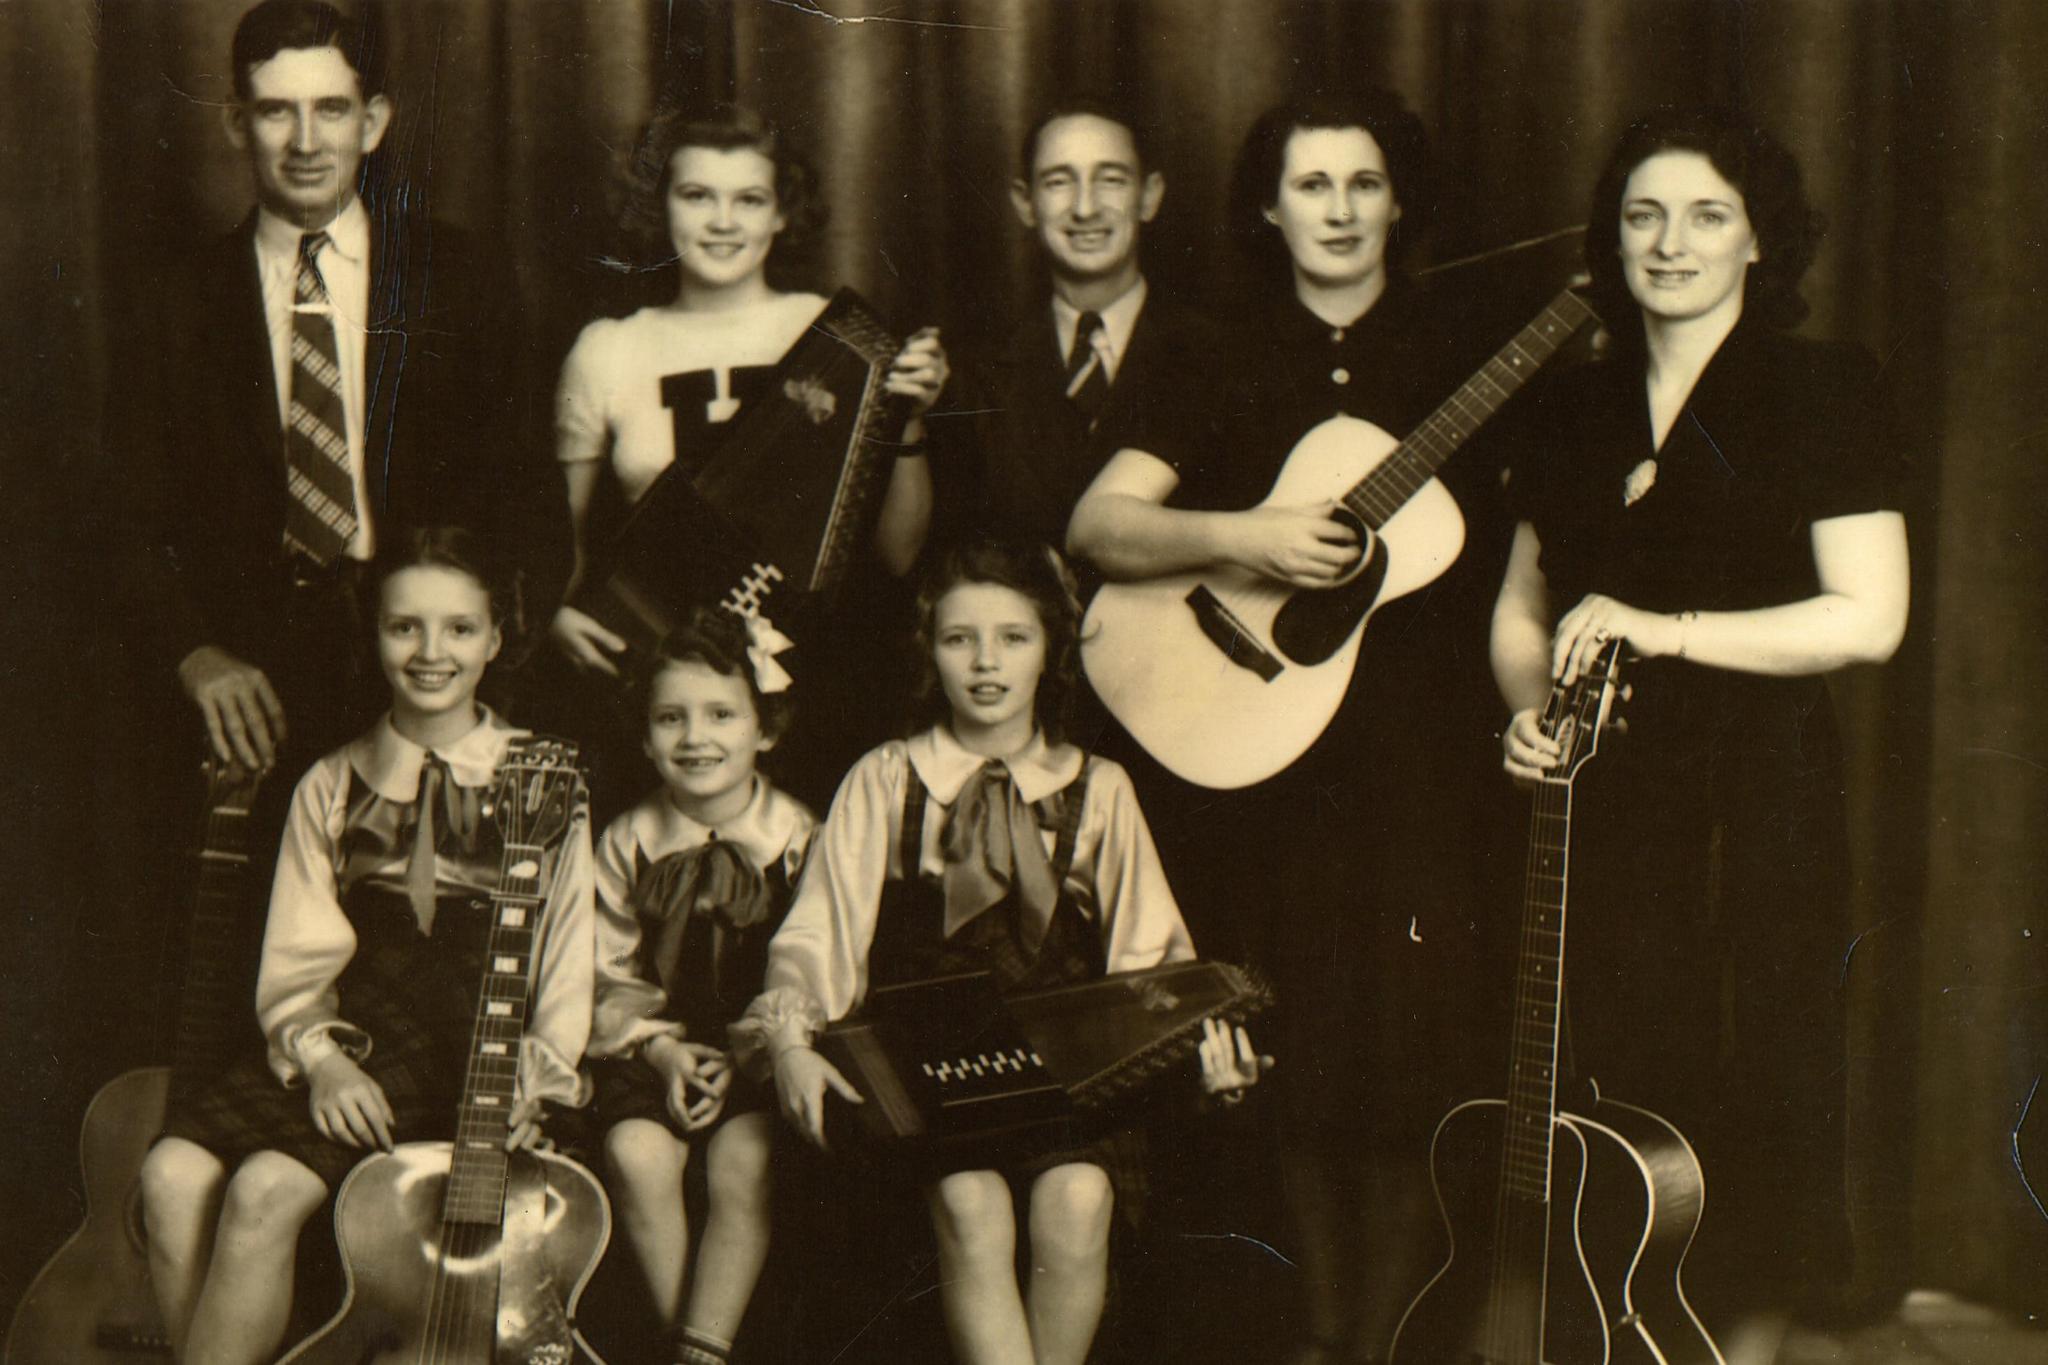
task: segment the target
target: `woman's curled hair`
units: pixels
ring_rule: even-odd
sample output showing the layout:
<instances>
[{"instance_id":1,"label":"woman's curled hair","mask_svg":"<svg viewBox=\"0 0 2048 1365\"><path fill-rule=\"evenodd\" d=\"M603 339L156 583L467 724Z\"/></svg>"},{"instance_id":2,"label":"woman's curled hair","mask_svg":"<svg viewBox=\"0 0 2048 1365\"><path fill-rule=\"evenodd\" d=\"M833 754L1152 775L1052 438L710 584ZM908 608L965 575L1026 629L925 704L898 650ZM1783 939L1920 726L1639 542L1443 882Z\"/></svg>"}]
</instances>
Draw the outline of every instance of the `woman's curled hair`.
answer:
<instances>
[{"instance_id":1,"label":"woman's curled hair","mask_svg":"<svg viewBox=\"0 0 2048 1365\"><path fill-rule=\"evenodd\" d=\"M669 237L666 204L675 154L688 146L721 151L752 150L773 163L777 208L787 224L778 236L769 262L803 253L828 216L813 169L784 130L751 108L729 103L668 108L656 113L643 130L630 165L623 226L646 262L672 262L675 253Z\"/></svg>"},{"instance_id":2,"label":"woman's curled hair","mask_svg":"<svg viewBox=\"0 0 2048 1365\"><path fill-rule=\"evenodd\" d=\"M1691 152L1705 156L1717 173L1739 192L1757 241L1758 261L1748 269L1742 311L1775 328L1795 327L1809 312L1798 288L1824 234L1824 220L1810 205L1797 159L1776 137L1733 110L1712 108L1661 108L1637 120L1624 131L1596 183L1585 234L1585 256L1598 309L1618 338L1639 335L1624 319L1640 317L1640 306L1629 293L1619 255L1622 200L1631 174L1648 159L1661 152Z\"/></svg>"},{"instance_id":3,"label":"woman's curled hair","mask_svg":"<svg viewBox=\"0 0 2048 1365\"><path fill-rule=\"evenodd\" d=\"M1390 229L1387 246L1389 266L1396 265L1431 222L1435 205L1429 144L1421 120L1407 108L1399 93L1376 86L1364 85L1335 92L1308 92L1263 111L1247 132L1233 172L1228 201L1228 226L1238 243L1255 262L1284 279L1291 273L1291 260L1283 238L1264 215L1278 201L1287 145L1297 131L1360 128L1370 134L1381 150L1400 218Z\"/></svg>"}]
</instances>

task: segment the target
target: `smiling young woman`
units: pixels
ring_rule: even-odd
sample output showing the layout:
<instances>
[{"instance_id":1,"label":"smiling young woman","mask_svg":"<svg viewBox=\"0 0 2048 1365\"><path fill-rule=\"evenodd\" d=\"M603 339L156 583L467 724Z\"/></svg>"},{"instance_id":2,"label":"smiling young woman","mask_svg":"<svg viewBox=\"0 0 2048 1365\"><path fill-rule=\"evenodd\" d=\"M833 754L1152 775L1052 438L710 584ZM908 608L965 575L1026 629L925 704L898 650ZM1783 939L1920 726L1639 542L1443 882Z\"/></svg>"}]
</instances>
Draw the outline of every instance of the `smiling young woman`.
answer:
<instances>
[{"instance_id":1,"label":"smiling young woman","mask_svg":"<svg viewBox=\"0 0 2048 1365\"><path fill-rule=\"evenodd\" d=\"M1898 449L1871 361L1854 349L1788 335L1805 310L1796 289L1820 236L1792 155L1766 133L1727 113L1663 110L1627 130L1596 187L1585 251L1615 341L1606 360L1563 377L1532 409L1516 478L1522 516L1494 620L1493 670L1513 717L1504 739L1504 767L1517 781L1534 781L1559 760L1533 719L1555 680L1570 682L1608 639L1626 641L1627 729L1574 789L1573 944L1567 996L1577 1066L1607 1094L1663 1113L1694 1143L1706 1177L1705 1218L1686 1268L1686 1289L1732 1365L1770 1359L1785 1309L1826 1305L1844 1283L1848 1245L1843 1149L1847 858L1840 749L1824 674L1891 656L1905 630L1908 546L1897 497Z\"/></svg>"},{"instance_id":2,"label":"smiling young woman","mask_svg":"<svg viewBox=\"0 0 2048 1365\"><path fill-rule=\"evenodd\" d=\"M734 105L665 112L649 122L636 153L626 223L650 278L668 295L621 318L603 317L585 326L563 364L556 404L556 453L563 469L576 560L566 596L573 598L591 564L591 551L672 465L694 471L713 452L745 405L768 395L784 356L827 307L823 294L784 288L783 270L825 221L812 170L784 131L758 113ZM906 574L923 545L931 517L932 485L924 448L924 416L947 381L949 364L935 328L911 335L886 372L883 388L901 401L902 425L881 435L899 444L872 538L873 558L885 572L845 586L852 601L887 592L883 579ZM553 615L549 633L567 673L553 687L561 728L599 737L594 797L603 815L631 797L617 777L637 772L636 744L615 712L629 666L626 641L587 612L565 602ZM807 730L787 742L785 777L808 796L823 796L835 778L838 736ZM808 642L813 663L841 645L814 632ZM853 729L877 724L852 697ZM875 736L855 733L844 747L854 754Z\"/></svg>"}]
</instances>

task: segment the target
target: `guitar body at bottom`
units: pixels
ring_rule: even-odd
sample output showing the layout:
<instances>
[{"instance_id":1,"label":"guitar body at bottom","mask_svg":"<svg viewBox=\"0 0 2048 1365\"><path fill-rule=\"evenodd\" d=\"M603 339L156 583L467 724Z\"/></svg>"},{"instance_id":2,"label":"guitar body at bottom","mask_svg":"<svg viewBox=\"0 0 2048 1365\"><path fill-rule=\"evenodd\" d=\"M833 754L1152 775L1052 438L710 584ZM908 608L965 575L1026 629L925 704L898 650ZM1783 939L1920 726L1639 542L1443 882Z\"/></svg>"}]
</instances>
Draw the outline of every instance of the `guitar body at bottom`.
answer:
<instances>
[{"instance_id":1,"label":"guitar body at bottom","mask_svg":"<svg viewBox=\"0 0 2048 1365\"><path fill-rule=\"evenodd\" d=\"M144 1157L162 1129L171 1076L168 1066L125 1071L102 1087L88 1106L79 1142L87 1208L83 1224L40 1271L21 1299L7 1336L4 1359L12 1365L128 1365L152 1358L169 1360L170 1346L151 1287L146 1236L142 1221L138 1177Z\"/></svg>"},{"instance_id":2,"label":"guitar body at bottom","mask_svg":"<svg viewBox=\"0 0 2048 1365\"><path fill-rule=\"evenodd\" d=\"M297 1365L602 1365L573 1323L574 1309L609 1240L610 1209L599 1181L578 1162L551 1152L512 1153L506 1178L502 1224L444 1224L441 1219L453 1148L449 1142L406 1143L364 1159L345 1179L336 1198L334 1223L348 1283L343 1304L330 1322L282 1358Z\"/></svg>"},{"instance_id":3,"label":"guitar body at bottom","mask_svg":"<svg viewBox=\"0 0 2048 1365\"><path fill-rule=\"evenodd\" d=\"M1347 691L1368 619L1377 607L1429 584L1453 564L1464 544L1465 522L1454 496L1432 476L1365 541L1363 559L1349 580L1328 589L1300 589L1231 565L1102 587L1091 603L1081 636L1083 660L1090 683L1114 716L1148 752L1183 779L1218 791L1245 787L1278 773L1308 750L1334 717ZM1298 442L1261 507L1308 507L1340 499L1393 454L1400 444L1378 426L1346 415L1321 422ZM1337 515L1362 532L1364 527L1340 507Z\"/></svg>"},{"instance_id":4,"label":"guitar body at bottom","mask_svg":"<svg viewBox=\"0 0 2048 1365\"><path fill-rule=\"evenodd\" d=\"M1549 1218L1547 1266L1517 1266L1519 1256L1501 1253L1498 1224L1506 1102L1476 1099L1456 1107L1439 1124L1431 1148L1432 1179L1451 1245L1450 1256L1403 1316L1390 1357L1396 1365L1726 1365L1684 1296L1679 1273L1700 1221L1704 1180L1695 1151L1675 1127L1649 1110L1601 1099L1584 1115L1559 1111L1555 1118L1548 1210L1531 1203L1532 1216Z\"/></svg>"}]
</instances>

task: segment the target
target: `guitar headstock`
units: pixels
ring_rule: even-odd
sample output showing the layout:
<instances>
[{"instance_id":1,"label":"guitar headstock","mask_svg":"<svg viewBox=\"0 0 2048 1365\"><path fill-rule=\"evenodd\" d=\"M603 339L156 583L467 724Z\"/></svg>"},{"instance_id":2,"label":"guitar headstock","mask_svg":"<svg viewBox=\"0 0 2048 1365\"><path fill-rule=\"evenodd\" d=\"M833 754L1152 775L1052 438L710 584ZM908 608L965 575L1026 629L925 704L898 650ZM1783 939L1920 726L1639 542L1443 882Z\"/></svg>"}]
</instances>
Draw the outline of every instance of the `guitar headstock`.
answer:
<instances>
[{"instance_id":1,"label":"guitar headstock","mask_svg":"<svg viewBox=\"0 0 2048 1365\"><path fill-rule=\"evenodd\" d=\"M575 744L549 739L520 742L509 749L499 768L484 813L497 821L505 844L544 848L558 844L587 806L587 794Z\"/></svg>"},{"instance_id":2,"label":"guitar headstock","mask_svg":"<svg viewBox=\"0 0 2048 1365\"><path fill-rule=\"evenodd\" d=\"M247 814L265 777L264 772L247 768L236 761L222 759L210 753L202 765L202 773L207 785L206 809L213 814Z\"/></svg>"},{"instance_id":3,"label":"guitar headstock","mask_svg":"<svg viewBox=\"0 0 2048 1365\"><path fill-rule=\"evenodd\" d=\"M1568 786L1576 777L1580 768L1597 753L1602 733L1608 726L1617 691L1622 640L1612 640L1602 647L1587 670L1581 673L1569 686L1555 686L1538 724L1543 734L1557 742L1562 753L1558 763L1542 780Z\"/></svg>"}]
</instances>

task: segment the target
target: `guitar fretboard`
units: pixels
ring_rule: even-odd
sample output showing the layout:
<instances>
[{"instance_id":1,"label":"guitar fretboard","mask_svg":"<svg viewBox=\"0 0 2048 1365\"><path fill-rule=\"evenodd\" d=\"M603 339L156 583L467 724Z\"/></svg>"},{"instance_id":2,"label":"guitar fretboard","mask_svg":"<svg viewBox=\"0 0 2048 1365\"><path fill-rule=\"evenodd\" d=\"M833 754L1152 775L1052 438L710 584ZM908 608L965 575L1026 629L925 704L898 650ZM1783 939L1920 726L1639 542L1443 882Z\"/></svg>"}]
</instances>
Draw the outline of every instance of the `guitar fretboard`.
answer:
<instances>
[{"instance_id":1,"label":"guitar fretboard","mask_svg":"<svg viewBox=\"0 0 2048 1365\"><path fill-rule=\"evenodd\" d=\"M192 915L188 923L172 1059L174 1085L180 1092L216 1073L224 1062L232 1023L247 1013L249 1001L231 999L238 930L242 930L243 892L247 877L250 810L257 779L235 772L213 775L209 783L208 810L198 853L198 872Z\"/></svg>"},{"instance_id":2,"label":"guitar fretboard","mask_svg":"<svg viewBox=\"0 0 2048 1365\"><path fill-rule=\"evenodd\" d=\"M543 892L539 879L544 849L507 842L504 854L506 870L492 899L493 922L459 1114L443 1215L448 1223L496 1224L501 1221L508 1156L505 1146L517 1083L521 1043L528 1015L529 975L536 918L541 911Z\"/></svg>"},{"instance_id":3,"label":"guitar fretboard","mask_svg":"<svg viewBox=\"0 0 2048 1365\"><path fill-rule=\"evenodd\" d=\"M1374 531L1382 527L1420 490L1435 473L1580 327L1597 316L1577 294L1568 289L1560 294L1426 419L1369 475L1345 494L1342 501Z\"/></svg>"},{"instance_id":4,"label":"guitar fretboard","mask_svg":"<svg viewBox=\"0 0 2048 1365\"><path fill-rule=\"evenodd\" d=\"M1555 1105L1571 809L1571 786L1544 782L1534 793L1521 945L1517 967L1506 1114L1503 1183L1508 1196L1543 1202L1549 1189Z\"/></svg>"}]
</instances>

